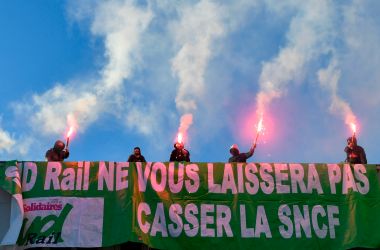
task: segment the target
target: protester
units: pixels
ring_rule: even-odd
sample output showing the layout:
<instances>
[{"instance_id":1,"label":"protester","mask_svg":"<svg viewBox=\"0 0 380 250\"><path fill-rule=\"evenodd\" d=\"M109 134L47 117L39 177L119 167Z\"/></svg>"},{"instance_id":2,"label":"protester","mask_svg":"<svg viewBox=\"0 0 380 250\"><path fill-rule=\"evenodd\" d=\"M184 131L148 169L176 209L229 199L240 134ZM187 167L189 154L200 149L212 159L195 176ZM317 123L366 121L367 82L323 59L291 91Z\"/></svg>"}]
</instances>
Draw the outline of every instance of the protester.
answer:
<instances>
[{"instance_id":1,"label":"protester","mask_svg":"<svg viewBox=\"0 0 380 250\"><path fill-rule=\"evenodd\" d=\"M144 157L141 153L141 151L139 147L135 147L134 149L134 153L129 156L128 161L129 162L146 162L145 158Z\"/></svg>"},{"instance_id":2,"label":"protester","mask_svg":"<svg viewBox=\"0 0 380 250\"><path fill-rule=\"evenodd\" d=\"M54 147L48 150L45 155L47 161L62 161L67 158L69 157L69 151L66 147L65 149L65 143L60 140L57 140L54 145Z\"/></svg>"},{"instance_id":3,"label":"protester","mask_svg":"<svg viewBox=\"0 0 380 250\"><path fill-rule=\"evenodd\" d=\"M346 158L345 162L352 164L367 164L367 162L366 155L364 150L361 146L357 145L357 141L356 137L349 137L347 140L347 145L344 150L346 153Z\"/></svg>"},{"instance_id":4,"label":"protester","mask_svg":"<svg viewBox=\"0 0 380 250\"><path fill-rule=\"evenodd\" d=\"M232 156L229 158L229 162L246 162L248 158L250 158L254 153L255 147L256 149L256 144L255 144L250 148L249 152L245 153L240 153L237 144L233 144L230 148L230 152Z\"/></svg>"},{"instance_id":5,"label":"protester","mask_svg":"<svg viewBox=\"0 0 380 250\"><path fill-rule=\"evenodd\" d=\"M178 161L178 162L182 161L186 162L190 162L190 155L189 151L184 148L184 144L179 142L177 142L174 144L174 148L175 148L172 152L170 156L170 161Z\"/></svg>"}]
</instances>

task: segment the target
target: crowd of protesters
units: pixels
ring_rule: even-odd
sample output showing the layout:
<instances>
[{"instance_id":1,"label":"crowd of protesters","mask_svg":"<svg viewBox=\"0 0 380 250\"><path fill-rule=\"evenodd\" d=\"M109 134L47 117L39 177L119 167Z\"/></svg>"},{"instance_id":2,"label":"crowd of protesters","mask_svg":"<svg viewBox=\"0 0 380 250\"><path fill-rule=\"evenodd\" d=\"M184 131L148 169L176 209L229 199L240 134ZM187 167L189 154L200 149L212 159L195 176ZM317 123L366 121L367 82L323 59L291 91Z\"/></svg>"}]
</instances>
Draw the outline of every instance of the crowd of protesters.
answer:
<instances>
[{"instance_id":1,"label":"crowd of protesters","mask_svg":"<svg viewBox=\"0 0 380 250\"><path fill-rule=\"evenodd\" d=\"M346 154L345 162L352 164L367 164L366 154L364 150L361 146L357 145L357 140L355 136L347 138L347 145L344 150ZM62 161L69 157L69 150L66 146L64 142L57 140L54 145L54 147L46 151L45 157L47 161ZM190 162L190 152L184 148L184 144L181 142L177 142L174 144L174 148L170 155L169 161L174 162ZM256 148L256 143L251 147L248 152L244 153L240 152L237 144L233 144L230 148L230 152L231 156L227 162L246 162L248 158L252 157ZM145 157L141 153L140 147L135 147L132 154L128 157L128 162L146 162Z\"/></svg>"}]
</instances>

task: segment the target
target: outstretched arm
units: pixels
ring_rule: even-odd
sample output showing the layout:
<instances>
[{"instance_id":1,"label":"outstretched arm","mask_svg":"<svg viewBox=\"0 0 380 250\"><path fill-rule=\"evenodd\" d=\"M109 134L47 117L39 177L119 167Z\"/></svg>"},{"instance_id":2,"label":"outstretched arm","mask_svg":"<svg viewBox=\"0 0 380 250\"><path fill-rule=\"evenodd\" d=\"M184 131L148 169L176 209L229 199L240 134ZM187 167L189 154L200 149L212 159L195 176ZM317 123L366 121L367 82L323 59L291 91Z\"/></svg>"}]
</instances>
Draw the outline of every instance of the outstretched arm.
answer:
<instances>
[{"instance_id":1,"label":"outstretched arm","mask_svg":"<svg viewBox=\"0 0 380 250\"><path fill-rule=\"evenodd\" d=\"M249 151L249 152L246 153L247 158L251 157L254 153L256 146L256 144L252 145L252 146Z\"/></svg>"},{"instance_id":2,"label":"outstretched arm","mask_svg":"<svg viewBox=\"0 0 380 250\"><path fill-rule=\"evenodd\" d=\"M70 154L68 149L65 149L61 152L63 152L63 159L65 159L69 157L69 153Z\"/></svg>"}]
</instances>

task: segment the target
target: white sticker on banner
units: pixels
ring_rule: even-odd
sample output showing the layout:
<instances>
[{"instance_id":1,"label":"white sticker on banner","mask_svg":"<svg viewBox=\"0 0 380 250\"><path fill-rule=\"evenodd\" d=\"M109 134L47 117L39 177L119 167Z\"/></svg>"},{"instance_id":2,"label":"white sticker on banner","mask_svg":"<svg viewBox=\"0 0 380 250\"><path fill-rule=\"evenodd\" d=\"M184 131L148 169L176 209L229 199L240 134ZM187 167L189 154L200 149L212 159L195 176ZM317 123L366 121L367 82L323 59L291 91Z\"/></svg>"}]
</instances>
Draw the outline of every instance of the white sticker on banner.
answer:
<instances>
[{"instance_id":1,"label":"white sticker on banner","mask_svg":"<svg viewBox=\"0 0 380 250\"><path fill-rule=\"evenodd\" d=\"M48 197L46 198L33 198L24 200L24 210L26 219L23 224L23 228L18 241L19 246L52 247L100 247L102 243L103 215L104 207L104 198L88 198L66 197Z\"/></svg>"},{"instance_id":2,"label":"white sticker on banner","mask_svg":"<svg viewBox=\"0 0 380 250\"><path fill-rule=\"evenodd\" d=\"M22 205L23 203L21 194L14 194L9 200L9 206L5 204L6 206L2 208L0 203L0 215L5 218L9 217L9 221L3 219L3 226L0 226L0 245L11 245L15 244L19 234L23 220L24 212L23 214ZM4 192L0 191L0 196L4 196ZM9 209L7 212L7 207ZM2 198L0 202L1 203ZM1 250L1 246L0 249Z\"/></svg>"}]
</instances>

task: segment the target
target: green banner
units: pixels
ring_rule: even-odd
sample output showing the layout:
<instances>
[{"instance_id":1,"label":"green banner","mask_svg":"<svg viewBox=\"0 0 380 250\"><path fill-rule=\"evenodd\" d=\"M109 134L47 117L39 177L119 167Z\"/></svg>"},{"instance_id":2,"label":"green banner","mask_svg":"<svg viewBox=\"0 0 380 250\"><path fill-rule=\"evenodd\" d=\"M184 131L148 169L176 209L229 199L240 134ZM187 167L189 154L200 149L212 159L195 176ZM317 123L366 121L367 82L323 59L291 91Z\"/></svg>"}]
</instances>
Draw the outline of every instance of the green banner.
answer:
<instances>
[{"instance_id":1,"label":"green banner","mask_svg":"<svg viewBox=\"0 0 380 250\"><path fill-rule=\"evenodd\" d=\"M101 247L117 245L127 241L142 242L154 248L167 249L220 248L227 249L243 248L274 249L286 247L294 249L347 249L357 247L380 248L380 186L376 165L321 164L219 163L182 163L74 162L16 162L0 165L0 188L9 193L21 192L18 183L22 186L23 223L20 227L17 242L18 247Z\"/></svg>"}]
</instances>

